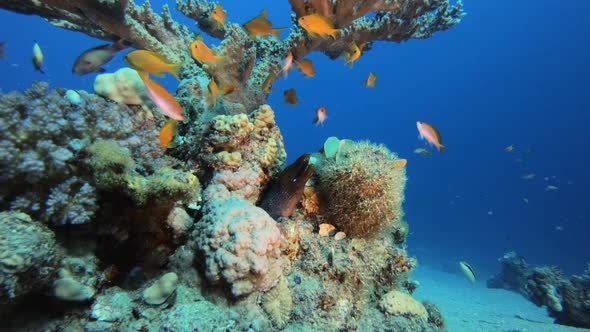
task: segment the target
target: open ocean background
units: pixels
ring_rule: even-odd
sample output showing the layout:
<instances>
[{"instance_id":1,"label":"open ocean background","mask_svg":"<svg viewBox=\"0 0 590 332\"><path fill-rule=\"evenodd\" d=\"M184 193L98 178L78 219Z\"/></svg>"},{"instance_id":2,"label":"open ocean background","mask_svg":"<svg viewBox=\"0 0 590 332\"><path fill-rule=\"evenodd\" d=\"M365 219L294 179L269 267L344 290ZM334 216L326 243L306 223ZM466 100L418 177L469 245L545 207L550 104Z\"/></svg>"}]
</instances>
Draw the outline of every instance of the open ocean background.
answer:
<instances>
[{"instance_id":1,"label":"open ocean background","mask_svg":"<svg viewBox=\"0 0 590 332\"><path fill-rule=\"evenodd\" d=\"M500 270L496 259L512 249L526 257L530 263L557 265L569 273L580 273L590 261L590 179L589 168L590 82L590 1L523 0L467 1L463 2L467 15L460 24L427 40L413 40L402 44L378 42L349 69L340 58L333 62L318 52L309 56L316 68L316 77L307 79L296 70L275 83L268 102L275 110L290 162L303 153L317 151L329 136L382 143L408 161L408 178L404 208L411 231L407 246L422 264L444 269L457 269L456 261L462 259L471 263L482 279ZM4 92L27 89L33 81L46 80L53 86L91 91L95 75L75 76L71 74L72 63L83 50L104 43L79 33L56 28L38 17L20 15L0 10L0 41L6 41L5 59L0 61L0 89ZM290 26L290 8L288 2L275 0L247 1L221 1L228 14L228 21L242 24L265 8L275 27ZM417 138L416 120L432 124L440 131L447 150L426 157L413 154L413 150L425 144ZM34 40L38 41L45 56L44 75L33 70L30 60ZM311 123L316 107L326 105L329 118L323 126L314 127ZM283 103L283 91L292 87L297 90L300 104L293 107ZM371 70L378 75L376 88L366 89L363 83ZM124 65L122 51L106 68L110 73ZM173 18L196 29L192 22L174 11ZM155 9L168 2L174 7L173 1L151 1ZM523 173L536 173L533 180L521 180ZM177 83L169 77L165 85L172 90ZM508 154L503 148L515 143L515 150ZM547 185L557 186L559 190L545 191Z\"/></svg>"}]
</instances>

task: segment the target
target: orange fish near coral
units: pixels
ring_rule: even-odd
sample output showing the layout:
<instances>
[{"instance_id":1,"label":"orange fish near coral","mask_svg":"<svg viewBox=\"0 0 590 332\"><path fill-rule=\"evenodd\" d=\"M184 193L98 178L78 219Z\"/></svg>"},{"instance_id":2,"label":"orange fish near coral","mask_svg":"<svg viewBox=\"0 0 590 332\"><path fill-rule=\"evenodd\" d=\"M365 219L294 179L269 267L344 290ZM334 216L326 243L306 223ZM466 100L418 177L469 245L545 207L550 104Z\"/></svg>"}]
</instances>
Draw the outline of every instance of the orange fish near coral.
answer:
<instances>
[{"instance_id":1,"label":"orange fish near coral","mask_svg":"<svg viewBox=\"0 0 590 332\"><path fill-rule=\"evenodd\" d=\"M447 148L441 142L441 137L439 133L435 128L428 124L417 120L417 128L419 132L421 139L426 139L431 145L435 146L440 153L443 148Z\"/></svg>"},{"instance_id":2,"label":"orange fish near coral","mask_svg":"<svg viewBox=\"0 0 590 332\"><path fill-rule=\"evenodd\" d=\"M368 77L367 78L365 82L365 86L370 88L375 87L377 77L375 73L371 72L370 72Z\"/></svg>"},{"instance_id":3,"label":"orange fish near coral","mask_svg":"<svg viewBox=\"0 0 590 332\"><path fill-rule=\"evenodd\" d=\"M156 82L150 79L147 73L143 72L137 72L144 83L147 91L150 98L156 105L163 114L173 119L181 121L184 120L183 112L181 107L172 95L168 92L160 85Z\"/></svg>"},{"instance_id":4,"label":"orange fish near coral","mask_svg":"<svg viewBox=\"0 0 590 332\"><path fill-rule=\"evenodd\" d=\"M348 49L344 51L342 56L346 64L351 68L353 67L353 63L361 56L361 50L358 46L354 41L351 41L348 46Z\"/></svg>"},{"instance_id":5,"label":"orange fish near coral","mask_svg":"<svg viewBox=\"0 0 590 332\"><path fill-rule=\"evenodd\" d=\"M210 15L210 19L216 22L221 25L225 25L224 24L226 18L226 14L222 7L220 3L217 3L216 7L215 8L211 13Z\"/></svg>"},{"instance_id":6,"label":"orange fish near coral","mask_svg":"<svg viewBox=\"0 0 590 332\"><path fill-rule=\"evenodd\" d=\"M276 75L272 73L270 73L265 80L262 85L262 89L265 93L269 93L271 89L272 85L276 78Z\"/></svg>"},{"instance_id":7,"label":"orange fish near coral","mask_svg":"<svg viewBox=\"0 0 590 332\"><path fill-rule=\"evenodd\" d=\"M299 18L298 22L301 27L306 30L311 37L319 36L323 38L330 36L334 39L338 30L334 28L333 23L327 18L319 14L313 14L305 16Z\"/></svg>"},{"instance_id":8,"label":"orange fish near coral","mask_svg":"<svg viewBox=\"0 0 590 332\"><path fill-rule=\"evenodd\" d=\"M281 70L281 72L286 79L288 72L292 69L293 65L293 56L291 51L288 51L287 56L284 61L283 66Z\"/></svg>"},{"instance_id":9,"label":"orange fish near coral","mask_svg":"<svg viewBox=\"0 0 590 332\"><path fill-rule=\"evenodd\" d=\"M211 62L216 63L220 57L215 54L202 40L196 39L190 46L190 52L193 59L202 64Z\"/></svg>"},{"instance_id":10,"label":"orange fish near coral","mask_svg":"<svg viewBox=\"0 0 590 332\"><path fill-rule=\"evenodd\" d=\"M222 86L221 90L224 95L226 95L230 94L235 91L236 87L235 84L229 83L231 84L227 84L223 86Z\"/></svg>"},{"instance_id":11,"label":"orange fish near coral","mask_svg":"<svg viewBox=\"0 0 590 332\"><path fill-rule=\"evenodd\" d=\"M266 10L262 10L259 16L256 17L243 24L243 28L248 34L252 38L259 36L264 37L262 36L272 35L279 39L280 39L279 32L287 28L272 28L271 22L267 19L267 15Z\"/></svg>"},{"instance_id":12,"label":"orange fish near coral","mask_svg":"<svg viewBox=\"0 0 590 332\"><path fill-rule=\"evenodd\" d=\"M313 121L313 124L317 125L322 124L322 126L324 122L327 118L327 112L325 106L320 106L316 111L316 115Z\"/></svg>"},{"instance_id":13,"label":"orange fish near coral","mask_svg":"<svg viewBox=\"0 0 590 332\"><path fill-rule=\"evenodd\" d=\"M209 98L209 104L213 106L214 107L216 106L216 102L219 90L218 91L218 87L216 83L212 78L208 85Z\"/></svg>"},{"instance_id":14,"label":"orange fish near coral","mask_svg":"<svg viewBox=\"0 0 590 332\"><path fill-rule=\"evenodd\" d=\"M161 147L165 148L169 148L173 147L173 138L176 133L177 121L173 119L169 119L164 125L161 129L159 134L160 146Z\"/></svg>"},{"instance_id":15,"label":"orange fish near coral","mask_svg":"<svg viewBox=\"0 0 590 332\"><path fill-rule=\"evenodd\" d=\"M296 93L295 89L291 88L291 89L284 91L284 98L286 103L290 105L294 105L298 104L297 96Z\"/></svg>"},{"instance_id":16,"label":"orange fish near coral","mask_svg":"<svg viewBox=\"0 0 590 332\"><path fill-rule=\"evenodd\" d=\"M158 54L157 53L145 50L134 50L126 55L124 59L126 63L139 72L146 72L162 78L165 72L169 73L179 80L179 71L182 63L168 63L166 59Z\"/></svg>"},{"instance_id":17,"label":"orange fish near coral","mask_svg":"<svg viewBox=\"0 0 590 332\"><path fill-rule=\"evenodd\" d=\"M307 59L305 59L300 62L296 61L294 62L297 66L306 77L313 77L315 74L315 69L314 69L312 61Z\"/></svg>"}]
</instances>

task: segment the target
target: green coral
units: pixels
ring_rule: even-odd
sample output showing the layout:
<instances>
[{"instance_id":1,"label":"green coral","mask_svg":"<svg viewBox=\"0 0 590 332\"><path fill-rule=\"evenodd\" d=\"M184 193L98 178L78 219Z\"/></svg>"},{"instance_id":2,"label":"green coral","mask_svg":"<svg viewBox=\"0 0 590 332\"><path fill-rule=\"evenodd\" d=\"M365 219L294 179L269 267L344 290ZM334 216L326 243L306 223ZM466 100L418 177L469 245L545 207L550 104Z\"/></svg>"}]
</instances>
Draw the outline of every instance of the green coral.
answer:
<instances>
[{"instance_id":1,"label":"green coral","mask_svg":"<svg viewBox=\"0 0 590 332\"><path fill-rule=\"evenodd\" d=\"M128 150L120 146L116 141L108 140L99 140L87 147L84 153L84 163L93 177L97 188L107 191L123 190L137 203L142 205L151 200L182 201L190 203L200 195L200 185L198 179L194 174L166 167L158 169L153 174L146 176L139 174L135 169L135 164Z\"/></svg>"},{"instance_id":2,"label":"green coral","mask_svg":"<svg viewBox=\"0 0 590 332\"><path fill-rule=\"evenodd\" d=\"M398 223L402 226L401 219L403 213L401 207L404 197L404 191L406 179L404 167L397 163L398 157L382 145L375 145L368 142L357 142L348 141L339 146L337 158L328 158L318 155L317 169L319 192L325 203L324 212L330 223L340 230L353 237L370 237L386 226L394 226ZM399 230L401 238L406 236L408 227L401 227Z\"/></svg>"},{"instance_id":3,"label":"green coral","mask_svg":"<svg viewBox=\"0 0 590 332\"><path fill-rule=\"evenodd\" d=\"M131 173L134 172L135 164L128 150L120 146L116 141L110 140L99 140L87 147L86 152L88 156L85 160L86 165L91 169L98 188L108 190L125 186Z\"/></svg>"}]
</instances>

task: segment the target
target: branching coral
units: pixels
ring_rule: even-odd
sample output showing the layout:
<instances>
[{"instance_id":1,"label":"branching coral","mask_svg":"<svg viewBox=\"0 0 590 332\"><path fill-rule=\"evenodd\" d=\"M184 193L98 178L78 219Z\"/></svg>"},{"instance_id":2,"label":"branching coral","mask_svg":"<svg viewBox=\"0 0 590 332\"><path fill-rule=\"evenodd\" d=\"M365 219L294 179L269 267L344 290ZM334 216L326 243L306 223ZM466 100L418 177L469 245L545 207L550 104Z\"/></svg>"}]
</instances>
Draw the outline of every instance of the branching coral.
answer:
<instances>
[{"instance_id":1,"label":"branching coral","mask_svg":"<svg viewBox=\"0 0 590 332\"><path fill-rule=\"evenodd\" d=\"M263 87L265 81L272 81L278 77L282 61L290 50L296 60L301 60L309 53L317 51L323 52L333 59L348 51L350 43L354 42L362 52L370 50L370 44L375 41L389 41L400 42L415 38L428 38L435 32L445 30L458 23L463 14L461 1L451 6L448 0L383 0L367 1L345 0L289 0L295 14L291 33L284 41L268 38L251 39L236 23L219 24L211 19L211 14L215 7L214 3L202 0L176 0L176 6L179 11L196 22L201 31L224 41L214 51L223 57L220 63L200 65L210 77L225 86L232 85L235 92L223 97L228 103L227 108L239 107L241 112L250 112L263 103L270 90ZM189 57L188 46L194 38L186 27L175 22L167 5L163 7L161 16L155 13L147 0L140 8L132 0L118 1L83 0L77 2L58 0L40 2L32 0L21 1L9 0L0 3L0 7L22 13L39 15L46 18L54 25L82 32L95 37L112 41L125 40L135 47L155 51L171 61L184 61L183 78L193 78L200 69ZM312 38L295 21L302 16L319 13L331 20L338 31L335 39ZM190 91L203 95L206 90L201 82L196 90L196 82L189 80L181 84L179 93L190 97Z\"/></svg>"}]
</instances>

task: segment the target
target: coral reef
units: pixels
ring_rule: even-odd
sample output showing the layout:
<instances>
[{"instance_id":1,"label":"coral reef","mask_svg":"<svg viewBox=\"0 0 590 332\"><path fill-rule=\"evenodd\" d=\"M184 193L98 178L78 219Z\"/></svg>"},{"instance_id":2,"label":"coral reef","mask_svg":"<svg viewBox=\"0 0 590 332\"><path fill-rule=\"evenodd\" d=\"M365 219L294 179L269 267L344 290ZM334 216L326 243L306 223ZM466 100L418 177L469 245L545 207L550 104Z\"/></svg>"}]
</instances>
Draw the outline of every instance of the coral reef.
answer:
<instances>
[{"instance_id":1,"label":"coral reef","mask_svg":"<svg viewBox=\"0 0 590 332\"><path fill-rule=\"evenodd\" d=\"M547 310L550 316L555 318L555 323L579 327L590 328L590 264L582 276L571 276L568 280L557 267L530 267L525 260L513 252L505 254L499 261L502 265L502 272L488 280L488 287L495 288L503 288L517 292L523 295L539 306L547 306Z\"/></svg>"},{"instance_id":2,"label":"coral reef","mask_svg":"<svg viewBox=\"0 0 590 332\"><path fill-rule=\"evenodd\" d=\"M38 83L23 94L13 93L0 96L0 208L11 215L26 213L39 223L30 235L33 247L38 236L47 236L47 250L67 252L60 264L54 262L53 251L26 273L37 273L38 266L47 266L42 275L27 275L60 307L61 313L45 320L21 320L21 327L36 330L138 331L177 330L247 331L288 330L412 330L435 331L445 329L442 318L434 306L413 301L409 294L418 286L409 276L416 263L401 246L408 232L401 207L405 182L405 164L384 147L333 138L324 145L323 154L303 157L281 172L287 154L271 107L264 104L288 54L300 62L309 52L322 52L333 60L347 52L353 43L361 53L369 51L373 42L427 38L458 23L463 14L461 2L414 0L369 1L337 0L289 0L294 13L290 35L286 39L251 37L236 23L215 24L210 18L217 4L207 1L177 0L176 9L195 21L202 32L222 41L210 46L216 60L205 64L193 60L189 46L197 37L172 19L168 5L157 15L147 0L140 7L131 0L35 1L1 1L0 8L44 17L57 26L158 53L169 61L183 63L176 98L182 107L186 119L178 124L174 147L164 150L156 142L163 119L154 113L135 75L128 69L96 79L95 92L107 98L83 92L76 95ZM321 13L335 24L335 38L323 39L309 34L296 22L301 16L314 13ZM14 304L17 296L37 290L24 288L2 302ZM70 250L77 245L84 248L83 254L75 255ZM272 215L255 205L259 201ZM3 282L15 276L2 274ZM260 194L267 189L266 201Z\"/></svg>"},{"instance_id":3,"label":"coral reef","mask_svg":"<svg viewBox=\"0 0 590 332\"><path fill-rule=\"evenodd\" d=\"M394 226L397 222L400 226L407 227L401 223L402 213L401 206L404 196L403 192L405 187L405 169L396 164L397 156L382 146L373 145L367 142L349 142L341 145L338 152L330 153L331 158L320 155L316 156L317 189L325 203L324 212L327 219L338 229L353 237L365 237L374 235L387 226Z\"/></svg>"},{"instance_id":4,"label":"coral reef","mask_svg":"<svg viewBox=\"0 0 590 332\"><path fill-rule=\"evenodd\" d=\"M526 297L526 292L524 288L527 280L531 276L532 269L526 261L524 257L517 255L516 252L509 252L497 260L501 265L501 272L487 280L487 288L501 288L511 290L520 293Z\"/></svg>"}]
</instances>

